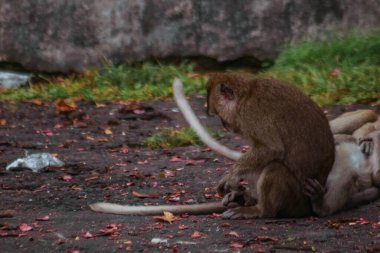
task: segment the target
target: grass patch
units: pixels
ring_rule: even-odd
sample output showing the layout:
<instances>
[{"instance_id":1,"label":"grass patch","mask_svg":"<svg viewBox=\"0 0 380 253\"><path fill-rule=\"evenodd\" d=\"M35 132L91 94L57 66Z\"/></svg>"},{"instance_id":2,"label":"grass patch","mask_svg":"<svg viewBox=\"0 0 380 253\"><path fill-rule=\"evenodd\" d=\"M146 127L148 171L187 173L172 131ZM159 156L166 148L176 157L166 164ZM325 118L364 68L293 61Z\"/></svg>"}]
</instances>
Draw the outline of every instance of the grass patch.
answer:
<instances>
[{"instance_id":1,"label":"grass patch","mask_svg":"<svg viewBox=\"0 0 380 253\"><path fill-rule=\"evenodd\" d=\"M166 128L146 139L143 144L151 148L168 148L181 146L194 145L198 145L203 143L201 141L194 131L191 128L187 127L179 130L172 128ZM210 130L207 130L212 137L217 139L220 137L217 133Z\"/></svg>"},{"instance_id":2,"label":"grass patch","mask_svg":"<svg viewBox=\"0 0 380 253\"><path fill-rule=\"evenodd\" d=\"M89 101L105 101L126 100L131 99L139 101L161 98L172 97L172 91L171 85L176 76L183 81L186 94L194 92L200 93L205 92L203 87L206 79L203 77L192 77L193 71L193 65L188 63L184 63L177 66L171 65L164 65L149 63L142 64L126 64L117 66L110 64L98 70L88 71L81 75L74 75L63 78L59 77L46 78L46 82L38 84L30 84L26 87L15 89L6 89L0 90L0 100L17 100L19 101L40 98L52 101L61 98L77 98Z\"/></svg>"},{"instance_id":3,"label":"grass patch","mask_svg":"<svg viewBox=\"0 0 380 253\"><path fill-rule=\"evenodd\" d=\"M354 34L340 38L330 40L315 42L305 42L297 44L284 50L275 63L274 66L263 74L276 78L286 80L295 84L308 94L318 103L322 105L341 104L348 104L363 101L375 101L380 102L380 32L379 31L364 35Z\"/></svg>"}]
</instances>

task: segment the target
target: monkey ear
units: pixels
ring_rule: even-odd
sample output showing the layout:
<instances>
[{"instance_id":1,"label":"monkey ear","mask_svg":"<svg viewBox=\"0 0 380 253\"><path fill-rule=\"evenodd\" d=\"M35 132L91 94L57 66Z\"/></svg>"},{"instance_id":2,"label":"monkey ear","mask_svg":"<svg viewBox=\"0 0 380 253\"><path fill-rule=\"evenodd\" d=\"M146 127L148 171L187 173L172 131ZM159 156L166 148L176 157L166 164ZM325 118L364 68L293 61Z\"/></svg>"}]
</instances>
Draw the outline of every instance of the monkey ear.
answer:
<instances>
[{"instance_id":1,"label":"monkey ear","mask_svg":"<svg viewBox=\"0 0 380 253\"><path fill-rule=\"evenodd\" d=\"M228 100L233 100L235 96L234 97L234 92L232 88L227 85L223 83L221 83L220 86L220 92L223 97Z\"/></svg>"}]
</instances>

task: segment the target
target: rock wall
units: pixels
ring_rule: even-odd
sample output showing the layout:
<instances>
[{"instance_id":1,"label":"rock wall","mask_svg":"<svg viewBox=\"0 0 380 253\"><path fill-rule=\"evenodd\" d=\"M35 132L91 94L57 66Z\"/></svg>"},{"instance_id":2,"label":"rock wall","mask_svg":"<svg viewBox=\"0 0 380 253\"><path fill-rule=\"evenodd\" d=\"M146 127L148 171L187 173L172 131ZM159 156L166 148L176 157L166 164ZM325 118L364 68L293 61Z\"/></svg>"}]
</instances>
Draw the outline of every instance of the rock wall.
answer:
<instances>
[{"instance_id":1,"label":"rock wall","mask_svg":"<svg viewBox=\"0 0 380 253\"><path fill-rule=\"evenodd\" d=\"M296 40L308 38L312 39L334 33L345 33L354 29L362 31L380 26L380 1L372 0L222 0L86 0L0 0L0 62L18 63L27 69L36 71L59 72L79 71L89 67L102 64L106 59L116 63L156 58L195 56L204 56L214 58L219 61L232 60L247 56L254 57L259 60L274 59L284 45Z\"/></svg>"}]
</instances>

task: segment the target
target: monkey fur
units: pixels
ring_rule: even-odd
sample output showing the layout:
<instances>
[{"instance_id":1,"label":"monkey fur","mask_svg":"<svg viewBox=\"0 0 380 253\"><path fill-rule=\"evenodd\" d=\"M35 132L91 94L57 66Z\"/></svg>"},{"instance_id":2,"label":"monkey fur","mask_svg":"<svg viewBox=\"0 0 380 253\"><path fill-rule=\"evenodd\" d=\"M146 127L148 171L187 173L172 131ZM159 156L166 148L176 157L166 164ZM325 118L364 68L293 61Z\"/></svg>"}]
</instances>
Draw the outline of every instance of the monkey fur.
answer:
<instances>
[{"instance_id":1,"label":"monkey fur","mask_svg":"<svg viewBox=\"0 0 380 253\"><path fill-rule=\"evenodd\" d=\"M197 214L217 212L222 212L228 208L222 205L233 206L233 202L240 198L242 207L231 208L225 212L225 217L232 218L249 218L258 216L263 217L282 216L299 216L301 210L290 210L293 208L288 204L288 213L281 212L264 215L252 215L252 207L256 206L258 197L256 185L260 184L265 187L270 187L262 182L262 176L260 179L260 174L255 173L256 169L252 174L248 169L249 173L245 173L245 180L250 182L249 186L245 186L245 191L238 191L232 190L226 194L222 202L214 202L202 204L184 205L138 206L119 205L108 203L96 203L90 205L91 209L95 211L109 213L128 215L155 215L160 214L164 211L169 211L175 213L186 213ZM204 136L208 134L200 124L194 124L196 117L187 102L183 94L182 88L182 84L178 79L173 83L173 88L176 101L180 109L191 126L198 134L203 131ZM214 144L210 143L211 136L209 139L200 137L203 141L215 151L235 160L243 155L233 150L234 154L229 156L225 154L231 151L214 140ZM284 192L288 192L290 188L297 190L298 192L302 192L302 187L298 181L293 178L287 182L279 182L284 189ZM248 208L248 215L246 216L238 211L238 216L234 210L237 208L242 209ZM310 214L310 207L303 207L304 210L301 211L301 216ZM281 170L278 176L281 181L288 176L286 172L281 175ZM282 163L275 161L273 167L283 167ZM338 123L342 125L351 125L350 120ZM367 119L363 119L364 123L370 121ZM282 203L280 195L278 201ZM268 178L270 179L272 175L269 173ZM210 101L210 93L207 100ZM279 171L274 169L275 174ZM239 128L234 131L241 131ZM293 211L296 215L292 215ZM209 110L211 109L209 104Z\"/></svg>"}]
</instances>

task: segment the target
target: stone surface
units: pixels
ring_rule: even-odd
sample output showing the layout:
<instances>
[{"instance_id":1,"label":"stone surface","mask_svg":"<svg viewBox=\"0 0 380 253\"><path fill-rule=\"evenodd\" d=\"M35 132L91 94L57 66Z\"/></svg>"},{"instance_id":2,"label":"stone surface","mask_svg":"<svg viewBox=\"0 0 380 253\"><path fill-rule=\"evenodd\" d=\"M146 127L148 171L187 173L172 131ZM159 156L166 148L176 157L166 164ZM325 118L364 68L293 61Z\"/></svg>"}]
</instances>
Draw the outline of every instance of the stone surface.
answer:
<instances>
[{"instance_id":1,"label":"stone surface","mask_svg":"<svg viewBox=\"0 0 380 253\"><path fill-rule=\"evenodd\" d=\"M17 63L30 70L53 72L79 71L89 67L99 65L108 59L115 63L156 58L195 56L206 56L222 61L231 60L248 56L263 60L275 58L283 46L293 41L306 38L316 38L337 32L342 34L354 29L367 30L380 25L380 0L257 0L209 0L205 1L193 0L108 0L0 0L0 62L8 62Z\"/></svg>"}]
</instances>

